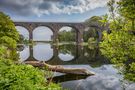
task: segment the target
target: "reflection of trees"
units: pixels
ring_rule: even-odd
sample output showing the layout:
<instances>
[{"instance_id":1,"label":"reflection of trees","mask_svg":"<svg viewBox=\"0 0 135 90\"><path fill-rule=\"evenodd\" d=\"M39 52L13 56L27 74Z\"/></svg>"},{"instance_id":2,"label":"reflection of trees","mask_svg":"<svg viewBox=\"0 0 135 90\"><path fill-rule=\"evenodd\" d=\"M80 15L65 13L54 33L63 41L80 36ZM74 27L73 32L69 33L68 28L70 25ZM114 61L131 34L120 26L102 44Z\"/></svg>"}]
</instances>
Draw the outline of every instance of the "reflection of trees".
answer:
<instances>
[{"instance_id":1,"label":"reflection of trees","mask_svg":"<svg viewBox=\"0 0 135 90\"><path fill-rule=\"evenodd\" d=\"M75 45L62 45L60 46L59 47L59 53L65 54L69 54L75 56L76 54L76 49Z\"/></svg>"},{"instance_id":2,"label":"reflection of trees","mask_svg":"<svg viewBox=\"0 0 135 90\"><path fill-rule=\"evenodd\" d=\"M93 48L94 49L89 49L89 47L85 47L84 50L84 56L91 59L95 58L97 51L97 50Z\"/></svg>"},{"instance_id":3,"label":"reflection of trees","mask_svg":"<svg viewBox=\"0 0 135 90\"><path fill-rule=\"evenodd\" d=\"M85 48L84 46L83 60L85 61L86 59L87 63L89 63L91 67L99 67L105 64L106 64L110 63L108 59L101 55L101 51L100 53L99 48L94 48L92 49L86 46Z\"/></svg>"},{"instance_id":4,"label":"reflection of trees","mask_svg":"<svg viewBox=\"0 0 135 90\"><path fill-rule=\"evenodd\" d=\"M76 37L75 39L76 35L76 33L74 29L70 30L72 31L68 31L64 30L59 32L59 36L58 37L59 41L76 41Z\"/></svg>"}]
</instances>

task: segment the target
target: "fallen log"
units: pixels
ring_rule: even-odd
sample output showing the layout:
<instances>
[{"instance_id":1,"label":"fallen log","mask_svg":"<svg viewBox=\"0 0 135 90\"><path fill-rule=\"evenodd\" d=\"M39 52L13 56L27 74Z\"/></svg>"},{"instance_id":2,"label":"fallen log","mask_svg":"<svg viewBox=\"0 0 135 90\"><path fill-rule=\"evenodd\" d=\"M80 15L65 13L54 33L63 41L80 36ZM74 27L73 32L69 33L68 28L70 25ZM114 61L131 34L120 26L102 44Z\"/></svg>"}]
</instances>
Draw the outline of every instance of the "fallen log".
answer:
<instances>
[{"instance_id":1,"label":"fallen log","mask_svg":"<svg viewBox=\"0 0 135 90\"><path fill-rule=\"evenodd\" d=\"M48 67L46 68L50 71L53 71L62 73L73 74L86 75L95 75L95 73L89 71L89 70L81 68L64 68L63 66L57 65L50 65L44 62L36 61L26 61L23 63L28 64L29 64L35 67L38 67L43 68Z\"/></svg>"}]
</instances>

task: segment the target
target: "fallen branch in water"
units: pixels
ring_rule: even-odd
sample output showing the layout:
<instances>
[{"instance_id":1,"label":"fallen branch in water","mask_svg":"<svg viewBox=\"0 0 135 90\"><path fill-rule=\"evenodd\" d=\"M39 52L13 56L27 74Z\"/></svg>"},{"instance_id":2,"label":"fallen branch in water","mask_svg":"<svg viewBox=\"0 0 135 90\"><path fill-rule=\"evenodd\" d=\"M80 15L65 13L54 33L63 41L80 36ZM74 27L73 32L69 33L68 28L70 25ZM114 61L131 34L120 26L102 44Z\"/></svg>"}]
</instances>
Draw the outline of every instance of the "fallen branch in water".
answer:
<instances>
[{"instance_id":1,"label":"fallen branch in water","mask_svg":"<svg viewBox=\"0 0 135 90\"><path fill-rule=\"evenodd\" d=\"M59 72L62 73L75 74L88 75L95 75L95 73L88 71L90 70L85 69L81 68L83 69L79 68L64 68L63 66L57 65L50 65L44 62L36 61L26 61L23 63L28 64L29 64L35 67L39 67L42 68L47 67L48 70L53 71Z\"/></svg>"}]
</instances>

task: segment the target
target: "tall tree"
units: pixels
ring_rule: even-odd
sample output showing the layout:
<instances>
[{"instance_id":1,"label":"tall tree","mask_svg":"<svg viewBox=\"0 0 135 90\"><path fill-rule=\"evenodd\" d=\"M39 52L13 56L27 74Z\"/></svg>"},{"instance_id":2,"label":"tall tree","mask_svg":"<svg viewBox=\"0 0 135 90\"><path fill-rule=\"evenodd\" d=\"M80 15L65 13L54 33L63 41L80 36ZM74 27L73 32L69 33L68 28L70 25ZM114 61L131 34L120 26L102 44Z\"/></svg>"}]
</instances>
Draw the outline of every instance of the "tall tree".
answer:
<instances>
[{"instance_id":1,"label":"tall tree","mask_svg":"<svg viewBox=\"0 0 135 90\"><path fill-rule=\"evenodd\" d=\"M132 30L135 30L135 0L120 0L118 3L119 11L121 15L130 20L131 20L132 24Z\"/></svg>"},{"instance_id":2,"label":"tall tree","mask_svg":"<svg viewBox=\"0 0 135 90\"><path fill-rule=\"evenodd\" d=\"M13 22L10 18L10 17L1 12L0 13L0 46L4 48L7 48L8 54L7 56L5 53L6 58L8 55L11 59L12 56L12 59L16 59L16 50L15 49L17 45L17 43L19 39L19 33L17 31Z\"/></svg>"},{"instance_id":3,"label":"tall tree","mask_svg":"<svg viewBox=\"0 0 135 90\"><path fill-rule=\"evenodd\" d=\"M115 16L113 20L109 20L111 33L109 34L108 35L105 31L103 34L103 42L100 43L100 49L103 55L104 55L109 58L112 63L116 64L116 66L120 67L120 69L124 75L124 79L125 78L129 80L135 81L135 42L135 35L133 33L129 33L129 29L130 31L132 27L133 31L135 26L134 27L135 11L135 0L120 0L117 5L119 7L115 9L120 13L120 17L117 17L114 15ZM110 17L113 17L114 16L111 14L109 14L113 16ZM131 23L132 21L132 25L131 27ZM114 1L112 0L109 2ZM113 11L109 12L112 13L112 12ZM111 3L110 5L112 5Z\"/></svg>"}]
</instances>

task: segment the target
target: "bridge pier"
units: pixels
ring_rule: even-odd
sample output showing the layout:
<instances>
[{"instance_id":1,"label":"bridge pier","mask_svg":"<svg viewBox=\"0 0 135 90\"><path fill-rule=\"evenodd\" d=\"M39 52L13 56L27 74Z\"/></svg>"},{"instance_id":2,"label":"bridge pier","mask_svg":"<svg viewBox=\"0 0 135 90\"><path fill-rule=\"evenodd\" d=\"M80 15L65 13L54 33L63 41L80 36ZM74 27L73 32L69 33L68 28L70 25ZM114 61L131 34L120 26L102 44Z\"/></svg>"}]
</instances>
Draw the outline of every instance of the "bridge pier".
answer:
<instances>
[{"instance_id":1,"label":"bridge pier","mask_svg":"<svg viewBox=\"0 0 135 90\"><path fill-rule=\"evenodd\" d=\"M31 44L29 47L29 51L30 55L27 60L30 61L35 61L36 60L33 55L33 46Z\"/></svg>"},{"instance_id":2,"label":"bridge pier","mask_svg":"<svg viewBox=\"0 0 135 90\"><path fill-rule=\"evenodd\" d=\"M29 31L29 40L30 42L33 41L33 33L30 29Z\"/></svg>"},{"instance_id":3,"label":"bridge pier","mask_svg":"<svg viewBox=\"0 0 135 90\"><path fill-rule=\"evenodd\" d=\"M79 32L77 32L77 43L79 44L83 43L83 31Z\"/></svg>"},{"instance_id":4,"label":"bridge pier","mask_svg":"<svg viewBox=\"0 0 135 90\"><path fill-rule=\"evenodd\" d=\"M53 35L53 39L52 37L53 42L56 42L57 44L58 40L58 32L54 32Z\"/></svg>"}]
</instances>

